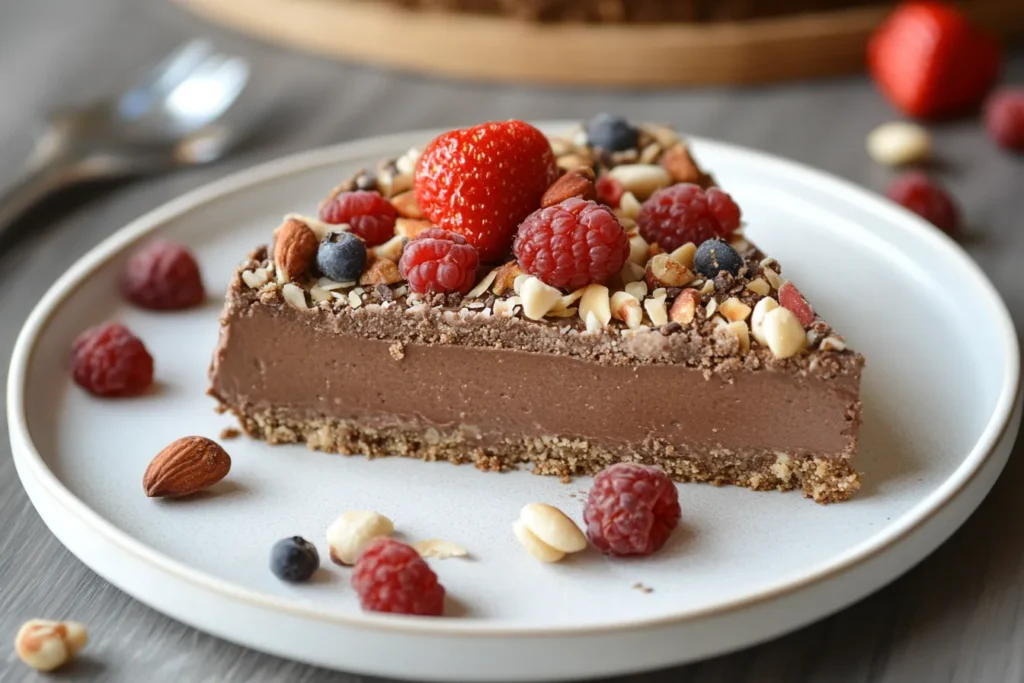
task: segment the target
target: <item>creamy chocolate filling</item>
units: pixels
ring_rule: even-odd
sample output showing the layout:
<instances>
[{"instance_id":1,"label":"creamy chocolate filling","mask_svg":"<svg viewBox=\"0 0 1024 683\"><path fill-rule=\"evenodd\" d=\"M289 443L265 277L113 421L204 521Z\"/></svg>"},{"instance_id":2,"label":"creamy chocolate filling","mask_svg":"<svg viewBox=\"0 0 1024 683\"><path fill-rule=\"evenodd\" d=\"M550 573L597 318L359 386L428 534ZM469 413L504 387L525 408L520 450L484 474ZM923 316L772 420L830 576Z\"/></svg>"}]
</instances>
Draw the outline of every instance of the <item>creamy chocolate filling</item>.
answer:
<instances>
[{"instance_id":1,"label":"creamy chocolate filling","mask_svg":"<svg viewBox=\"0 0 1024 683\"><path fill-rule=\"evenodd\" d=\"M320 417L357 421L371 426L398 425L460 429L481 446L524 437L554 436L617 444L657 439L684 449L775 450L783 452L813 452L817 457L840 458L852 454L859 418L858 389L860 369L828 379L767 368L724 376L680 365L613 366L570 357L517 350L401 342L367 338L308 323L310 315L279 304L229 308L211 370L211 393L227 406L246 414L270 410L302 420Z\"/></svg>"}]
</instances>

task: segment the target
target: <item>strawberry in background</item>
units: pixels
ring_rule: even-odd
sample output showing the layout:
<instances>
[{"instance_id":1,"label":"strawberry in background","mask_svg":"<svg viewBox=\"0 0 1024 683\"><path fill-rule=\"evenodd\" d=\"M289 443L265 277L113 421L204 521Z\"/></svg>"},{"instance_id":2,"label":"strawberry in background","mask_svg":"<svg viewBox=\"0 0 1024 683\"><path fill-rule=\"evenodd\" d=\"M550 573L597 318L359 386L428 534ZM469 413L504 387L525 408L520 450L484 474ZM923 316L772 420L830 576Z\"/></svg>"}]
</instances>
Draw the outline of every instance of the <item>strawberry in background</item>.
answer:
<instances>
[{"instance_id":1,"label":"strawberry in background","mask_svg":"<svg viewBox=\"0 0 1024 683\"><path fill-rule=\"evenodd\" d=\"M998 77L1002 59L1001 48L993 37L971 24L956 7L942 2L918 1L901 4L872 36L868 48L868 65L870 73L883 94L900 110L907 115L924 119L936 119L967 113L977 108Z\"/></svg>"}]
</instances>

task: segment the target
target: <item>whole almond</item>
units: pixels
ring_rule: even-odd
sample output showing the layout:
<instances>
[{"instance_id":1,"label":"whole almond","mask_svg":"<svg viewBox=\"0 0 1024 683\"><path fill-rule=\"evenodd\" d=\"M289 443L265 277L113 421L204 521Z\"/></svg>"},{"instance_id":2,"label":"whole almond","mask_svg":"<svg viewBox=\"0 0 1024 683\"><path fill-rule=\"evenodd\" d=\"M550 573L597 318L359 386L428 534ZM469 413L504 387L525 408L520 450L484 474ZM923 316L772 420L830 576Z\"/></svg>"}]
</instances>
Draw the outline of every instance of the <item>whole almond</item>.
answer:
<instances>
[{"instance_id":1,"label":"whole almond","mask_svg":"<svg viewBox=\"0 0 1024 683\"><path fill-rule=\"evenodd\" d=\"M146 470L143 480L143 489L148 497L177 497L189 495L205 489L217 483L227 475L231 466L231 458L219 444L204 437L190 436L175 440L156 455Z\"/></svg>"},{"instance_id":2,"label":"whole almond","mask_svg":"<svg viewBox=\"0 0 1024 683\"><path fill-rule=\"evenodd\" d=\"M312 264L318 250L318 241L313 231L304 223L295 219L289 219L275 232L274 259L279 273L283 275L284 281L290 281L304 274Z\"/></svg>"},{"instance_id":3,"label":"whole almond","mask_svg":"<svg viewBox=\"0 0 1024 683\"><path fill-rule=\"evenodd\" d=\"M660 163L669 173L675 183L699 183L701 172L691 156L687 147L684 143L678 143L666 151L662 157Z\"/></svg>"},{"instance_id":4,"label":"whole almond","mask_svg":"<svg viewBox=\"0 0 1024 683\"><path fill-rule=\"evenodd\" d=\"M588 167L581 167L567 173L553 183L544 194L541 201L542 209L558 204L567 199L574 197L579 197L586 200L597 200L597 195L594 180L594 171Z\"/></svg>"},{"instance_id":5,"label":"whole almond","mask_svg":"<svg viewBox=\"0 0 1024 683\"><path fill-rule=\"evenodd\" d=\"M390 200L400 217L412 219L425 219L426 217L420 208L417 202L414 190L410 190L392 197Z\"/></svg>"}]
</instances>

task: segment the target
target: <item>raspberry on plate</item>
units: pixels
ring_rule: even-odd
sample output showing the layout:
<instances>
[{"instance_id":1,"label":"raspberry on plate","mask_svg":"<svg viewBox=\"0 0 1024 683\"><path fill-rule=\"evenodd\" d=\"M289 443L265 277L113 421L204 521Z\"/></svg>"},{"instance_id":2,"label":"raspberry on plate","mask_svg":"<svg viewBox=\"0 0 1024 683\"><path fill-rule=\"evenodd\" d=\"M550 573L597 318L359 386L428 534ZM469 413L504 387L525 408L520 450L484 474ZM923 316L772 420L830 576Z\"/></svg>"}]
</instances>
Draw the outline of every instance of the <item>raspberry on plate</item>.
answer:
<instances>
[{"instance_id":1,"label":"raspberry on plate","mask_svg":"<svg viewBox=\"0 0 1024 683\"><path fill-rule=\"evenodd\" d=\"M496 262L508 254L517 227L523 219L538 208L543 194L559 175L549 140L538 130L525 122L514 120L501 123L494 122L446 133L438 137L426 148L416 167L415 189L418 205L435 225L463 235L478 251L482 262Z\"/></svg>"},{"instance_id":2,"label":"raspberry on plate","mask_svg":"<svg viewBox=\"0 0 1024 683\"><path fill-rule=\"evenodd\" d=\"M634 463L618 463L605 469L595 477L584 512L584 519L587 526L587 536L595 547L603 553L618 556L649 555L662 547L679 523L681 514L676 486L663 470Z\"/></svg>"},{"instance_id":3,"label":"raspberry on plate","mask_svg":"<svg viewBox=\"0 0 1024 683\"><path fill-rule=\"evenodd\" d=\"M573 197L553 206L534 212L523 221L516 236L513 249L521 269L552 286L572 290L594 283L602 283L621 269L629 253L629 242L626 233L610 209L598 203Z\"/></svg>"},{"instance_id":4,"label":"raspberry on plate","mask_svg":"<svg viewBox=\"0 0 1024 683\"><path fill-rule=\"evenodd\" d=\"M741 214L739 208L730 195L715 187L704 190L692 183L682 183L656 191L642 206L637 222L641 236L650 243L657 243L664 249L670 252L689 242L699 245L709 239L719 237L726 238L739 227Z\"/></svg>"},{"instance_id":5,"label":"raspberry on plate","mask_svg":"<svg viewBox=\"0 0 1024 683\"><path fill-rule=\"evenodd\" d=\"M343 192L323 204L320 209L320 217L324 222L336 225L349 224L351 232L365 241L368 246L376 246L385 243L394 236L394 229L397 217L397 211L391 203L377 192L357 190L350 192Z\"/></svg>"},{"instance_id":6,"label":"raspberry on plate","mask_svg":"<svg viewBox=\"0 0 1024 683\"><path fill-rule=\"evenodd\" d=\"M446 589L438 582L436 575L415 549L389 537L379 537L370 542L356 561L351 579L352 585L360 599L361 608L368 611L427 616L442 616Z\"/></svg>"},{"instance_id":7,"label":"raspberry on plate","mask_svg":"<svg viewBox=\"0 0 1024 683\"><path fill-rule=\"evenodd\" d=\"M440 293L451 292L467 293L474 286L479 259L477 251L462 235L437 228L428 228L407 244L399 262L400 275L408 281L410 290L419 293L436 292Z\"/></svg>"},{"instance_id":8,"label":"raspberry on plate","mask_svg":"<svg viewBox=\"0 0 1024 683\"><path fill-rule=\"evenodd\" d=\"M991 138L1000 146L1009 150L1024 151L1024 89L1011 90L1007 89L997 92L989 98L985 110L985 126Z\"/></svg>"},{"instance_id":9,"label":"raspberry on plate","mask_svg":"<svg viewBox=\"0 0 1024 683\"><path fill-rule=\"evenodd\" d=\"M886 196L929 221L945 232L953 233L959 225L959 211L949 192L921 172L911 172L901 176L891 183L886 191Z\"/></svg>"},{"instance_id":10,"label":"raspberry on plate","mask_svg":"<svg viewBox=\"0 0 1024 683\"><path fill-rule=\"evenodd\" d=\"M75 339L72 349L72 373L74 381L91 393L98 396L109 397L138 395L146 391L153 381L153 359L141 341L124 326L118 323L106 323L84 331Z\"/></svg>"},{"instance_id":11,"label":"raspberry on plate","mask_svg":"<svg viewBox=\"0 0 1024 683\"><path fill-rule=\"evenodd\" d=\"M156 239L137 248L129 256L121 278L121 290L126 299L141 307L154 310L175 310L187 308L201 304L206 297L198 265L190 250L183 245L166 239Z\"/></svg>"}]
</instances>

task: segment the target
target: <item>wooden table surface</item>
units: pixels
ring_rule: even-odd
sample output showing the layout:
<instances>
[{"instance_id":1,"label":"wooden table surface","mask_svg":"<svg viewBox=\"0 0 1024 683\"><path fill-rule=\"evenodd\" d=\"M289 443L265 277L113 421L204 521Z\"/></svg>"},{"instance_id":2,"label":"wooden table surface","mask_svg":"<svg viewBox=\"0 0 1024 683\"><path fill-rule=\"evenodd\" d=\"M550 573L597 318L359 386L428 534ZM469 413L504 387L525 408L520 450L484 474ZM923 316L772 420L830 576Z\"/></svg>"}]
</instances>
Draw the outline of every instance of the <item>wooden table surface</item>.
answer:
<instances>
[{"instance_id":1,"label":"wooden table surface","mask_svg":"<svg viewBox=\"0 0 1024 683\"><path fill-rule=\"evenodd\" d=\"M155 59L181 40L201 33L253 62L256 80L246 105L267 108L268 119L256 137L226 163L125 186L112 191L77 193L33 215L21 228L32 234L0 253L0 355L6 380L6 361L23 320L54 279L89 248L133 218L193 187L266 158L327 143L418 127L460 125L501 118L584 118L605 109L638 119L669 121L688 131L762 149L813 165L877 190L892 176L867 158L862 145L868 129L895 116L864 78L753 88L634 94L587 90L504 88L429 80L326 61L264 45L211 28L160 0L0 0L0 83L5 94L0 111L0 178L5 179L23 158L33 126L48 108L116 87L141 64ZM875 595L823 621L754 648L677 669L616 679L636 683L972 682L1022 683L1024 676L1024 459L1020 447L987 500L954 537L912 571ZM10 639L24 620L38 616L74 618L87 624L93 637L85 655L57 679L66 681L183 682L355 682L364 678L321 670L250 651L188 628L138 603L92 573L56 541L33 510L15 474L5 433L0 442L0 640ZM1020 326L1024 318L1024 160L1000 152L988 142L976 120L934 126L944 179L960 200L970 226L961 241L994 281ZM5 645L0 652L0 682L40 680ZM1016 51L1004 78L1024 84L1024 53Z\"/></svg>"}]
</instances>

